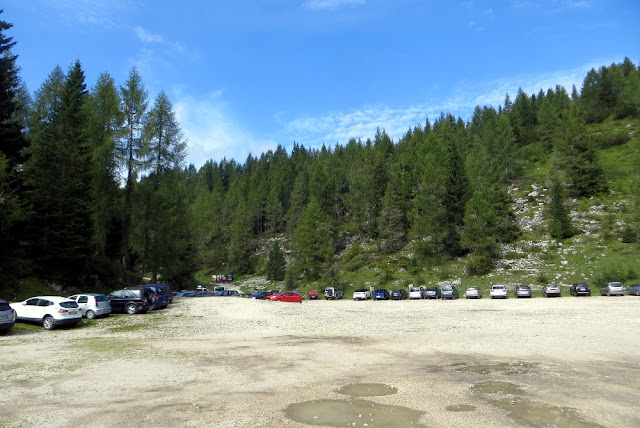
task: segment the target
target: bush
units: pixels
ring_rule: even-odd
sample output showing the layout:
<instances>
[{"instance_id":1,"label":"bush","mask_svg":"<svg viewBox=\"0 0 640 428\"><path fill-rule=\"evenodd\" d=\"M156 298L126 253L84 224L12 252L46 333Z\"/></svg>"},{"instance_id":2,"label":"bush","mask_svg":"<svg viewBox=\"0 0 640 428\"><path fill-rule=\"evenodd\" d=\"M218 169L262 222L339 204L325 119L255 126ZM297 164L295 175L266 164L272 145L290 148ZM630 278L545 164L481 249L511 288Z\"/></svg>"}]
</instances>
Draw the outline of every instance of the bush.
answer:
<instances>
[{"instance_id":1,"label":"bush","mask_svg":"<svg viewBox=\"0 0 640 428\"><path fill-rule=\"evenodd\" d=\"M622 242L625 243L634 243L638 241L638 236L637 231L633 228L627 225L623 230L622 233Z\"/></svg>"},{"instance_id":2,"label":"bush","mask_svg":"<svg viewBox=\"0 0 640 428\"><path fill-rule=\"evenodd\" d=\"M609 134L599 134L594 137L596 142L599 147L604 149L615 146L621 145L629 141L631 137L627 131L621 130L617 131L617 132Z\"/></svg>"}]
</instances>

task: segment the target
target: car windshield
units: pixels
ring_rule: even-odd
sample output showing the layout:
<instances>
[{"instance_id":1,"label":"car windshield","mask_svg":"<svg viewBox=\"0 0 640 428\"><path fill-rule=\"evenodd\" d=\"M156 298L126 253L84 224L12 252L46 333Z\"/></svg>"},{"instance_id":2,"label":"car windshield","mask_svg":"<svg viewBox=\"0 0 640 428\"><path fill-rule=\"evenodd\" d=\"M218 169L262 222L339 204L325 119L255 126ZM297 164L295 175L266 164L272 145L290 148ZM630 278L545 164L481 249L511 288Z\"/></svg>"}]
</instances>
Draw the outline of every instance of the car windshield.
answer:
<instances>
[{"instance_id":1,"label":"car windshield","mask_svg":"<svg viewBox=\"0 0 640 428\"><path fill-rule=\"evenodd\" d=\"M496 285L492 287L495 290L499 290L504 289L504 286L500 285Z\"/></svg>"},{"instance_id":2,"label":"car windshield","mask_svg":"<svg viewBox=\"0 0 640 428\"><path fill-rule=\"evenodd\" d=\"M452 287L450 286L443 286L442 289L442 291L451 291L452 289Z\"/></svg>"},{"instance_id":3,"label":"car windshield","mask_svg":"<svg viewBox=\"0 0 640 428\"><path fill-rule=\"evenodd\" d=\"M368 291L364 289L363 289L358 289L354 292L360 293L364 293Z\"/></svg>"},{"instance_id":4,"label":"car windshield","mask_svg":"<svg viewBox=\"0 0 640 428\"><path fill-rule=\"evenodd\" d=\"M618 282L613 282L615 283L610 283L610 286L615 287L622 287L622 284Z\"/></svg>"},{"instance_id":5,"label":"car windshield","mask_svg":"<svg viewBox=\"0 0 640 428\"><path fill-rule=\"evenodd\" d=\"M0 303L0 311L7 311L11 310L11 308L9 304L5 302L1 302L3 303Z\"/></svg>"},{"instance_id":6,"label":"car windshield","mask_svg":"<svg viewBox=\"0 0 640 428\"><path fill-rule=\"evenodd\" d=\"M411 287L410 290L412 292L419 292L420 290L420 288L418 287Z\"/></svg>"}]
</instances>

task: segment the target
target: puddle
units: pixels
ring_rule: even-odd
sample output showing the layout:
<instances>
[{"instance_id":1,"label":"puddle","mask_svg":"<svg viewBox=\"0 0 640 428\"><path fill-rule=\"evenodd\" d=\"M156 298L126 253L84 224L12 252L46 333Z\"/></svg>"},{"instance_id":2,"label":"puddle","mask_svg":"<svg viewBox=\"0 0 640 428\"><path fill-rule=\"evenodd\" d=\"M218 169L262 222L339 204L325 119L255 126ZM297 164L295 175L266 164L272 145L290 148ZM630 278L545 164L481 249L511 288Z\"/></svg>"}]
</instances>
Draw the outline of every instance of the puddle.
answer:
<instances>
[{"instance_id":1,"label":"puddle","mask_svg":"<svg viewBox=\"0 0 640 428\"><path fill-rule=\"evenodd\" d=\"M522 362L520 363L506 363L487 365L461 365L455 369L458 370L456 371L480 374L500 373L508 375L523 374L531 373L537 366L538 364Z\"/></svg>"},{"instance_id":2,"label":"puddle","mask_svg":"<svg viewBox=\"0 0 640 428\"><path fill-rule=\"evenodd\" d=\"M508 416L516 422L522 425L537 427L561 427L584 428L599 428L604 426L584 420L579 413L574 409L565 407L559 407L545 404L526 401L517 398L510 400L489 400L489 403L508 412Z\"/></svg>"},{"instance_id":3,"label":"puddle","mask_svg":"<svg viewBox=\"0 0 640 428\"><path fill-rule=\"evenodd\" d=\"M476 406L470 405L460 404L458 405L450 405L446 407L446 410L453 412L467 412L476 410Z\"/></svg>"},{"instance_id":4,"label":"puddle","mask_svg":"<svg viewBox=\"0 0 640 428\"><path fill-rule=\"evenodd\" d=\"M338 393L357 397L383 396L398 393L398 389L385 384L369 383L355 383L342 387L337 390Z\"/></svg>"},{"instance_id":5,"label":"puddle","mask_svg":"<svg viewBox=\"0 0 640 428\"><path fill-rule=\"evenodd\" d=\"M427 427L419 423L420 418L424 415L424 412L398 406L380 404L365 400L317 400L291 404L285 410L286 417L296 422L312 425L319 425L337 427L351 426L386 427L392 426L413 427Z\"/></svg>"},{"instance_id":6,"label":"puddle","mask_svg":"<svg viewBox=\"0 0 640 428\"><path fill-rule=\"evenodd\" d=\"M519 386L509 382L495 381L487 381L489 382L484 382L474 385L470 390L475 393L486 394L492 394L515 395L524 395L525 391Z\"/></svg>"}]
</instances>

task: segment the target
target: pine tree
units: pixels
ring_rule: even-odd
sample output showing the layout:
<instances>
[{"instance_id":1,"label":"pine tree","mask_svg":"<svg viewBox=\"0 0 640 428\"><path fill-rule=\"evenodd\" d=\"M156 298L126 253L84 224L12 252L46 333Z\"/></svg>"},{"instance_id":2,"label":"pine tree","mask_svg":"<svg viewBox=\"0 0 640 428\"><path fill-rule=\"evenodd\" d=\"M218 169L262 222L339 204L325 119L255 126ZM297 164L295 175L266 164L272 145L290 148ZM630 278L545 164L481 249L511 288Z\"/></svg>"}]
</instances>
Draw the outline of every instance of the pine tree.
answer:
<instances>
[{"instance_id":1,"label":"pine tree","mask_svg":"<svg viewBox=\"0 0 640 428\"><path fill-rule=\"evenodd\" d=\"M382 207L378 221L379 229L379 235L382 241L381 246L384 253L392 253L398 251L403 248L407 241L407 234L408 224L403 196L390 181L387 185L387 189L382 200Z\"/></svg>"},{"instance_id":2,"label":"pine tree","mask_svg":"<svg viewBox=\"0 0 640 428\"><path fill-rule=\"evenodd\" d=\"M569 215L569 209L566 204L566 191L564 186L558 177L552 177L551 194L551 202L547 209L548 225L550 235L555 238L560 239L565 239L574 236L577 232L577 231L572 224Z\"/></svg>"},{"instance_id":3,"label":"pine tree","mask_svg":"<svg viewBox=\"0 0 640 428\"><path fill-rule=\"evenodd\" d=\"M286 262L284 253L281 249L279 244L277 240L275 240L269 253L268 258L266 269L266 276L267 280L274 281L282 281L285 279L286 269Z\"/></svg>"},{"instance_id":4,"label":"pine tree","mask_svg":"<svg viewBox=\"0 0 640 428\"><path fill-rule=\"evenodd\" d=\"M333 229L330 218L321 210L320 205L316 199L312 197L309 203L302 212L296 229L293 235L293 242L295 258L296 270L300 272L309 280L313 280L319 278L324 269L333 256L334 252Z\"/></svg>"},{"instance_id":5,"label":"pine tree","mask_svg":"<svg viewBox=\"0 0 640 428\"><path fill-rule=\"evenodd\" d=\"M135 67L129 73L129 78L123 87L120 87L121 108L124 118L123 135L117 147L118 158L120 167L124 170L125 180L125 195L122 225L122 246L121 251L124 268L129 268L131 263L130 250L131 219L133 207L133 190L138 172L142 169L144 148L143 136L144 126L144 121L148 103L148 96L140 75Z\"/></svg>"}]
</instances>

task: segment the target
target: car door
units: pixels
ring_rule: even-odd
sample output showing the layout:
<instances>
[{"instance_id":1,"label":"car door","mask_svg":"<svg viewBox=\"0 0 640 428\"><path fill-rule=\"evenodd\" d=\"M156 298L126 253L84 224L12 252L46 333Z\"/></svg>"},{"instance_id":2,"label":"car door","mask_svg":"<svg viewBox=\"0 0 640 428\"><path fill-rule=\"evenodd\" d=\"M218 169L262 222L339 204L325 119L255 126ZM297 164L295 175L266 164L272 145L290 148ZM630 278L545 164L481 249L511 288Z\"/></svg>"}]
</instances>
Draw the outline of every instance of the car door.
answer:
<instances>
[{"instance_id":1,"label":"car door","mask_svg":"<svg viewBox=\"0 0 640 428\"><path fill-rule=\"evenodd\" d=\"M124 307L124 305L126 301L125 296L124 297L125 290L117 290L108 295L108 297L110 301L112 306L112 310L118 311L122 311Z\"/></svg>"},{"instance_id":2,"label":"car door","mask_svg":"<svg viewBox=\"0 0 640 428\"><path fill-rule=\"evenodd\" d=\"M83 316L85 316L88 308L88 300L89 300L88 296L84 295L81 295L74 299L77 303L79 308L82 315Z\"/></svg>"},{"instance_id":3,"label":"car door","mask_svg":"<svg viewBox=\"0 0 640 428\"><path fill-rule=\"evenodd\" d=\"M39 319L38 315L39 311L38 309L40 304L41 299L37 298L28 299L28 300L16 310L17 317L21 319L32 320Z\"/></svg>"}]
</instances>

